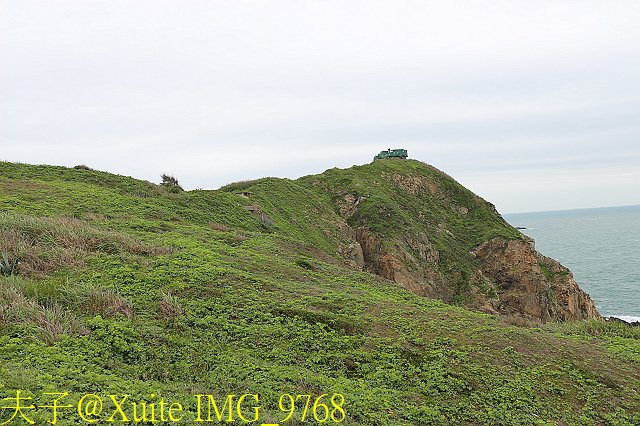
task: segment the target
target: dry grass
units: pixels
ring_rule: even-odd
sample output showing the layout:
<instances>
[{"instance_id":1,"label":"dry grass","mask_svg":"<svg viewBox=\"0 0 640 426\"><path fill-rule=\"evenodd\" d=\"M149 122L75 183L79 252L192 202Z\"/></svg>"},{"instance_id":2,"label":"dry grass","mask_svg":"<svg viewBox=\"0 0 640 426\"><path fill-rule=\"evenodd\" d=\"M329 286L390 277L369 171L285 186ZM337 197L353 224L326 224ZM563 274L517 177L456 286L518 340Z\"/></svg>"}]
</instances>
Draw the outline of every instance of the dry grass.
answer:
<instances>
[{"instance_id":1,"label":"dry grass","mask_svg":"<svg viewBox=\"0 0 640 426\"><path fill-rule=\"evenodd\" d=\"M100 228L78 219L66 217L34 217L5 212L0 214L0 249L15 254L21 262L19 273L29 276L42 277L61 267L81 265L85 257L91 253L114 253L127 252L139 255L159 255L171 252L170 248L150 246L123 233Z\"/></svg>"},{"instance_id":2,"label":"dry grass","mask_svg":"<svg viewBox=\"0 0 640 426\"><path fill-rule=\"evenodd\" d=\"M162 298L160 302L159 308L160 314L163 319L173 319L183 314L184 314L184 310L181 306L177 297L170 293L166 293L162 292Z\"/></svg>"},{"instance_id":3,"label":"dry grass","mask_svg":"<svg viewBox=\"0 0 640 426\"><path fill-rule=\"evenodd\" d=\"M527 328L533 328L540 327L543 323L538 319L532 317L530 318L526 318L516 315L500 315L499 318L501 322L507 325L522 327Z\"/></svg>"},{"instance_id":4,"label":"dry grass","mask_svg":"<svg viewBox=\"0 0 640 426\"><path fill-rule=\"evenodd\" d=\"M83 335L88 333L88 329L84 325L82 321L71 312L56 304L45 306L30 298L26 297L23 286L14 280L5 280L0 287L0 324L28 324L34 326L39 337L47 344L53 344L63 335Z\"/></svg>"},{"instance_id":5,"label":"dry grass","mask_svg":"<svg viewBox=\"0 0 640 426\"><path fill-rule=\"evenodd\" d=\"M216 231L226 232L230 230L231 229L227 226L226 225L211 221L208 224L209 228L210 228Z\"/></svg>"},{"instance_id":6,"label":"dry grass","mask_svg":"<svg viewBox=\"0 0 640 426\"><path fill-rule=\"evenodd\" d=\"M113 317L120 314L127 318L131 318L133 315L133 306L128 300L118 295L114 290L110 289L102 290L104 289L93 288L91 290L82 304L88 311L94 314L98 314L106 318Z\"/></svg>"},{"instance_id":7,"label":"dry grass","mask_svg":"<svg viewBox=\"0 0 640 426\"><path fill-rule=\"evenodd\" d=\"M95 213L87 213L82 217L85 219L89 221L98 222L106 222L108 218L106 215Z\"/></svg>"},{"instance_id":8,"label":"dry grass","mask_svg":"<svg viewBox=\"0 0 640 426\"><path fill-rule=\"evenodd\" d=\"M133 304L125 298L119 295L113 289L103 289L78 285L71 285L67 282L61 286L52 281L32 280L19 277L0 278L0 324L6 325L19 324L26 324L34 327L39 338L49 344L56 342L63 335L83 335L89 332L79 315L100 315L106 319L120 315L130 319L134 313Z\"/></svg>"}]
</instances>

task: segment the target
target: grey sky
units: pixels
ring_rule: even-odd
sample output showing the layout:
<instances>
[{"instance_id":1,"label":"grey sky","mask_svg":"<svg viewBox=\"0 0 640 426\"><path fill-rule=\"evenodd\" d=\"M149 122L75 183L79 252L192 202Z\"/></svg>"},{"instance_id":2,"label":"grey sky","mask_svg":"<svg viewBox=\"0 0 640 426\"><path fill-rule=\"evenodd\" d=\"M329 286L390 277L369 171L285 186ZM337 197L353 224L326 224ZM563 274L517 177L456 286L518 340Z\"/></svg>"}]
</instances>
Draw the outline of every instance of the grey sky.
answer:
<instances>
[{"instance_id":1,"label":"grey sky","mask_svg":"<svg viewBox=\"0 0 640 426\"><path fill-rule=\"evenodd\" d=\"M633 204L640 202L640 3L636 0L428 1L307 1L159 1L62 1L0 0L0 160L66 165L87 164L95 168L155 181L163 171L176 175L186 188L215 188L229 182L265 176L294 177L367 162L382 148L405 147L411 157L434 164L506 212Z\"/></svg>"}]
</instances>

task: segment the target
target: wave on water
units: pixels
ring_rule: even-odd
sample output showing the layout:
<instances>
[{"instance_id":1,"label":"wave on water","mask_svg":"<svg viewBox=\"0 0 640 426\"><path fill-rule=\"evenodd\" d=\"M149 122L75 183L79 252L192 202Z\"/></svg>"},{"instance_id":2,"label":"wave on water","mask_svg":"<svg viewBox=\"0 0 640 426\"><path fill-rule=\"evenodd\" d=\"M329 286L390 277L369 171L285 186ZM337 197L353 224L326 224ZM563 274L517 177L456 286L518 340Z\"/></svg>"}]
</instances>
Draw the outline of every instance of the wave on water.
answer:
<instances>
[{"instance_id":1,"label":"wave on water","mask_svg":"<svg viewBox=\"0 0 640 426\"><path fill-rule=\"evenodd\" d=\"M622 320L629 323L638 322L640 322L640 317L636 316L618 315L611 315L611 317L614 317Z\"/></svg>"}]
</instances>

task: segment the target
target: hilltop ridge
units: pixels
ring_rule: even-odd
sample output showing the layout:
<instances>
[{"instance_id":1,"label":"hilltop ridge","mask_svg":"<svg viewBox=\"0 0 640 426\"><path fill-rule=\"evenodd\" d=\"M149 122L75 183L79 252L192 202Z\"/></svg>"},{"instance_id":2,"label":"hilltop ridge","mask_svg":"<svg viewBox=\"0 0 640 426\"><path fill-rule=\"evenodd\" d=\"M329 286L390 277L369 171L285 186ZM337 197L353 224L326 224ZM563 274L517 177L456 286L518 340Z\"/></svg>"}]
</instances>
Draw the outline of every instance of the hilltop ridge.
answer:
<instances>
[{"instance_id":1,"label":"hilltop ridge","mask_svg":"<svg viewBox=\"0 0 640 426\"><path fill-rule=\"evenodd\" d=\"M279 217L294 205L297 209L286 216L285 222L296 221L296 214L306 214L303 223L310 223L310 214L325 220L304 231L306 236L323 229L325 241L313 240L315 246L332 246L328 254L343 260L353 267L371 272L400 284L417 294L496 314L517 316L539 321L599 318L593 301L579 287L567 268L537 252L532 241L504 221L494 206L465 188L449 176L432 166L415 160L379 160L369 164L343 169L331 169L321 174L307 176L292 182L274 179L228 185L221 190L230 192L247 191L253 192L255 202L269 215ZM286 192L286 199L278 199L279 195ZM278 220L283 229L288 226ZM303 240L307 237L295 234Z\"/></svg>"}]
</instances>

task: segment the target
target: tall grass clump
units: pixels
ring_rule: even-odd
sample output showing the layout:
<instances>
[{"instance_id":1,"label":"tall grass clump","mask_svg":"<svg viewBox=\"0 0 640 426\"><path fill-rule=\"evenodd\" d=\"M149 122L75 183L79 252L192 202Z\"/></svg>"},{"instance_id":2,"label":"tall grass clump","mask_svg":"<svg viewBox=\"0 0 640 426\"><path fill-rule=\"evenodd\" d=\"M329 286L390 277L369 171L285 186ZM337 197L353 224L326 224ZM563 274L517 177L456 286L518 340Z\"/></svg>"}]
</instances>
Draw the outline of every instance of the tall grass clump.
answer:
<instances>
[{"instance_id":1,"label":"tall grass clump","mask_svg":"<svg viewBox=\"0 0 640 426\"><path fill-rule=\"evenodd\" d=\"M166 293L161 291L161 300L159 305L159 309L161 317L169 320L174 319L184 313L184 310L181 305L177 297L169 292Z\"/></svg>"},{"instance_id":2,"label":"tall grass clump","mask_svg":"<svg viewBox=\"0 0 640 426\"><path fill-rule=\"evenodd\" d=\"M52 344L59 340L62 335L82 335L88 332L82 321L70 311L55 303L50 304L46 306L39 303L25 294L25 286L23 281L14 279L7 279L0 281L0 324L5 326L22 324L34 328L34 334L47 344Z\"/></svg>"},{"instance_id":3,"label":"tall grass clump","mask_svg":"<svg viewBox=\"0 0 640 426\"><path fill-rule=\"evenodd\" d=\"M82 261L89 253L102 253L115 254L125 252L140 255L151 255L166 254L167 248L149 246L121 232L103 229L76 218L64 217L35 217L9 212L2 212L0 216L0 241L2 245L0 249L16 253L16 258L20 258L20 271L28 276L42 277L62 267L82 265Z\"/></svg>"}]
</instances>

